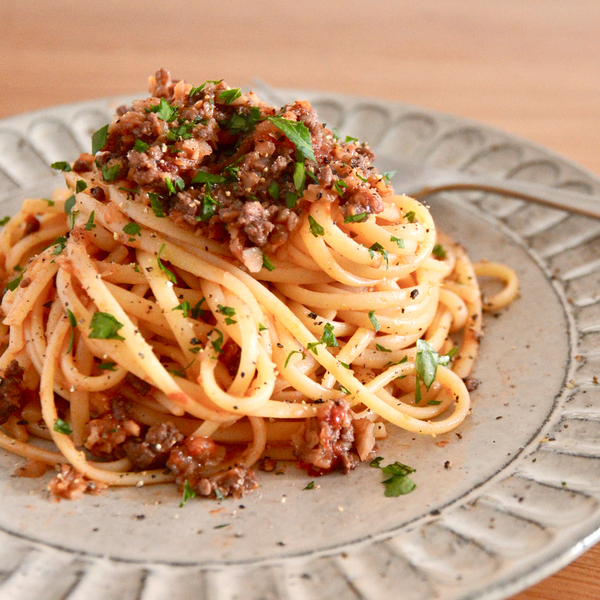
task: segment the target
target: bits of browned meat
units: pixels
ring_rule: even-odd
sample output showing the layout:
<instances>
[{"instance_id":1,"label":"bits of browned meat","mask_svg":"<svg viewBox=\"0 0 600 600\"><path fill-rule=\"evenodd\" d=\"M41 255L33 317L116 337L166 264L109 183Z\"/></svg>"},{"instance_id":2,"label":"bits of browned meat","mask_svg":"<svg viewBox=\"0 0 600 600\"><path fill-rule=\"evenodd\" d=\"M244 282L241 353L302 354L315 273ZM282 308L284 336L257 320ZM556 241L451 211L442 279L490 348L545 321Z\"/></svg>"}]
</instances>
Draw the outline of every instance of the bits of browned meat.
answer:
<instances>
[{"instance_id":1,"label":"bits of browned meat","mask_svg":"<svg viewBox=\"0 0 600 600\"><path fill-rule=\"evenodd\" d=\"M143 470L163 467L166 463L172 448L183 440L183 436L175 426L170 422L158 424L150 427L143 440L129 439L125 441L124 448L127 456L135 467Z\"/></svg>"},{"instance_id":2,"label":"bits of browned meat","mask_svg":"<svg viewBox=\"0 0 600 600\"><path fill-rule=\"evenodd\" d=\"M12 360L5 370L4 376L0 382L0 424L4 424L12 413L20 408L24 390L23 385L23 380L24 370L16 360Z\"/></svg>"},{"instance_id":3,"label":"bits of browned meat","mask_svg":"<svg viewBox=\"0 0 600 600\"><path fill-rule=\"evenodd\" d=\"M134 420L118 420L112 415L106 415L100 418L93 419L86 425L84 446L93 454L100 457L121 458L123 453L119 452L120 456L116 455L115 452L124 441L130 436L138 436L140 433L140 427Z\"/></svg>"},{"instance_id":4,"label":"bits of browned meat","mask_svg":"<svg viewBox=\"0 0 600 600\"><path fill-rule=\"evenodd\" d=\"M76 470L70 464L63 464L59 473L49 482L48 487L52 498L58 501L62 499L75 500L80 499L86 492L94 494L98 494L108 486L100 482L89 480Z\"/></svg>"}]
</instances>

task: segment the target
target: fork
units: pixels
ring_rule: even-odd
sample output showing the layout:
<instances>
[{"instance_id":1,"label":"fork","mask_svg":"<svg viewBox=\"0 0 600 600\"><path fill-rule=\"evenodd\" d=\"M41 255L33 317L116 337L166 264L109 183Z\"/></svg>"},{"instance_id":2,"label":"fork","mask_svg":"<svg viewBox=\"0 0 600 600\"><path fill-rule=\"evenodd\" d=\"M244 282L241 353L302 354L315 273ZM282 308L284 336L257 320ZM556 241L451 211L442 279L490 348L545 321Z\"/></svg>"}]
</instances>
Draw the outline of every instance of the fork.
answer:
<instances>
[{"instance_id":1,"label":"fork","mask_svg":"<svg viewBox=\"0 0 600 600\"><path fill-rule=\"evenodd\" d=\"M600 195L586 194L525 181L497 177L485 174L473 174L453 169L441 169L424 164L412 162L401 156L378 155L376 163L380 171L396 172L391 176L395 189L399 192L420 199L441 191L480 191L507 196L595 218L600 220ZM280 106L284 104L279 92L262 80L254 79L253 84L265 99Z\"/></svg>"}]
</instances>

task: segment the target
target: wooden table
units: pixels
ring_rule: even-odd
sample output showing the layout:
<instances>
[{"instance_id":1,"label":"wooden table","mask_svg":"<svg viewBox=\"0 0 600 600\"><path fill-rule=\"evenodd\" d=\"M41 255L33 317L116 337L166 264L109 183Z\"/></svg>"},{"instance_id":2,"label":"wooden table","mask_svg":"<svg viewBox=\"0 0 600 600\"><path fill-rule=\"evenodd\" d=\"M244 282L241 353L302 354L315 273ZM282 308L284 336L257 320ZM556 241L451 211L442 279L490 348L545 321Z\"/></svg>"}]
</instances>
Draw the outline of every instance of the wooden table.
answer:
<instances>
[{"instance_id":1,"label":"wooden table","mask_svg":"<svg viewBox=\"0 0 600 600\"><path fill-rule=\"evenodd\" d=\"M145 90L147 76L162 66L191 81L223 78L233 86L246 85L257 75L275 86L321 89L397 100L480 120L547 146L600 174L600 2L596 0L505 0L496 3L477 0L383 0L371 1L278 0L232 1L155 0L86 2L81 0L3 0L0 4L0 118L50 105ZM579 600L600 598L600 547L595 548L555 575L515 597L519 600Z\"/></svg>"}]
</instances>

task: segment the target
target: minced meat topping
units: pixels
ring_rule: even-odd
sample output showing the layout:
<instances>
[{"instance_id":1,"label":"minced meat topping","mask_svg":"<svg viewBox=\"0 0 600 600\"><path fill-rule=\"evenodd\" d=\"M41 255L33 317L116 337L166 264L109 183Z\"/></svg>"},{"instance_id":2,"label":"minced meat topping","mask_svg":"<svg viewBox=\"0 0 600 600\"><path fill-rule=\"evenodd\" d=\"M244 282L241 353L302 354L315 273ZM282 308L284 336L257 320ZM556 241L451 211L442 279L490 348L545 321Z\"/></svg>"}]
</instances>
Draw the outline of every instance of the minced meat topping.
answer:
<instances>
[{"instance_id":1,"label":"minced meat topping","mask_svg":"<svg viewBox=\"0 0 600 600\"><path fill-rule=\"evenodd\" d=\"M196 229L210 238L228 243L232 254L244 263L244 249L257 247L270 254L287 241L309 203L319 200L339 202L344 218L359 222L383 210L382 196L393 193L385 180L371 164L374 157L368 146L351 138L341 141L317 119L316 113L307 101L297 101L278 110L262 102L253 93L246 95L222 82L209 81L197 87L172 79L167 71L161 69L150 80L150 97L118 109L114 122L94 135L94 155L83 155L72 165L76 172L100 171L105 182L116 183L134 199L150 205L158 216L169 215L177 224Z\"/></svg>"}]
</instances>

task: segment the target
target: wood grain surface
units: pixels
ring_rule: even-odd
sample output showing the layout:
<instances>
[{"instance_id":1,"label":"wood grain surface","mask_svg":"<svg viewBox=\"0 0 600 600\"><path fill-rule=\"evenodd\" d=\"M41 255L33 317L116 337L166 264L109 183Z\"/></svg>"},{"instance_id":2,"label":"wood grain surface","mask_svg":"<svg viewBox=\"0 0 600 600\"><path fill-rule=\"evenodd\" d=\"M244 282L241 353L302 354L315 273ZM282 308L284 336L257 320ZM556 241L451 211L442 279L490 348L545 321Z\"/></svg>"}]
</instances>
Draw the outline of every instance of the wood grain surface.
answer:
<instances>
[{"instance_id":1,"label":"wood grain surface","mask_svg":"<svg viewBox=\"0 0 600 600\"><path fill-rule=\"evenodd\" d=\"M600 175L600 4L599 0L503 0L497 3L474 0L385 0L358 1L292 0L102 0L0 0L0 118L48 106L146 90L148 76L161 66L192 82L223 78L234 87L249 84L257 76L275 86L327 90L402 101L482 121L549 147ZM579 600L600 598L600 548L596 547L550 578L515 596L516 600Z\"/></svg>"}]
</instances>

